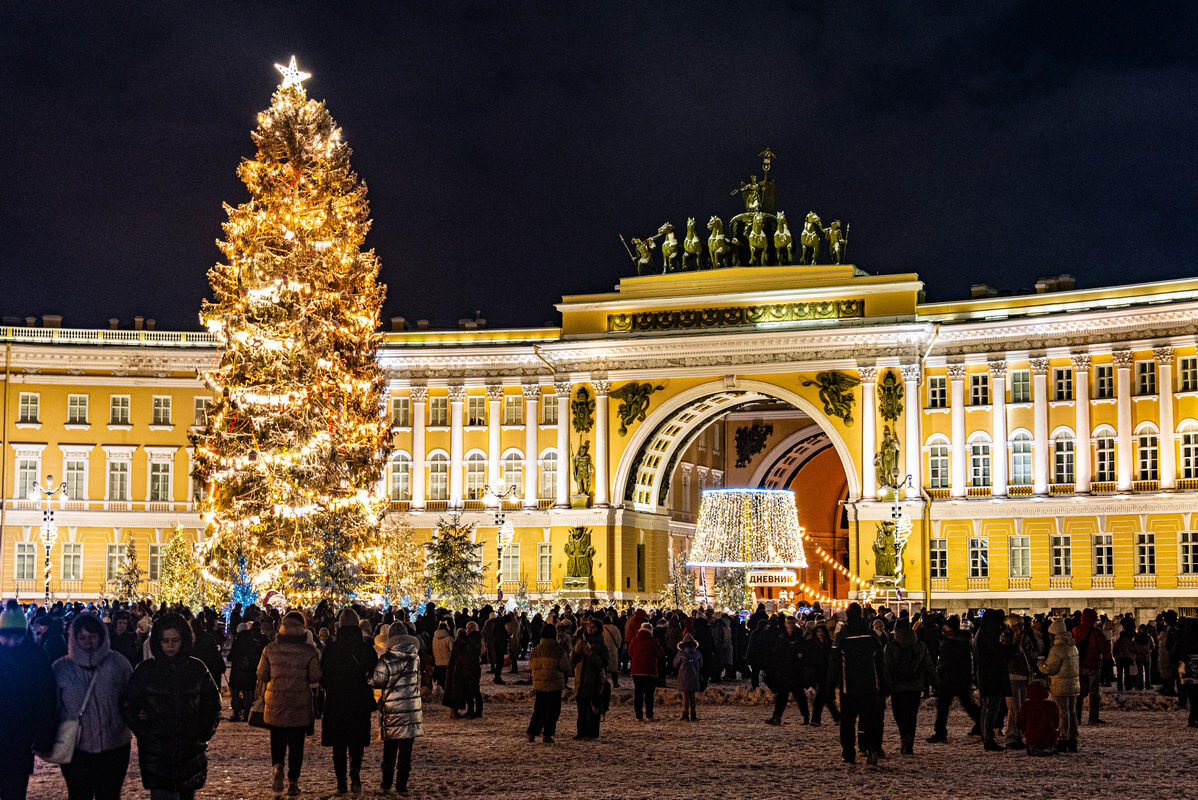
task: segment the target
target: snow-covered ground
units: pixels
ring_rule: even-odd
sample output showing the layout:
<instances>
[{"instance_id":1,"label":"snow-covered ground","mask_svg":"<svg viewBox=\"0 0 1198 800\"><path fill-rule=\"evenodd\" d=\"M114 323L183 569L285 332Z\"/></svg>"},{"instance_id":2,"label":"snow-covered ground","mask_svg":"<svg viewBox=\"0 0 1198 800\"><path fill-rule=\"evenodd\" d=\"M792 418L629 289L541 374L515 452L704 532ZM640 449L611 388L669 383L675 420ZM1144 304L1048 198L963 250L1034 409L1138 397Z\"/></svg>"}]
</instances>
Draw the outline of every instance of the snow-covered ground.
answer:
<instances>
[{"instance_id":1,"label":"snow-covered ground","mask_svg":"<svg viewBox=\"0 0 1198 800\"><path fill-rule=\"evenodd\" d=\"M721 684L699 701L697 723L681 722L675 692L659 690L662 704L653 723L636 721L631 706L631 679L622 680L598 742L572 742L576 715L572 701L566 700L555 744L529 743L524 734L532 704L527 685L494 686L485 675L483 685L489 701L480 720L451 720L439 703L426 701L424 736L415 743L411 797L447 799L466 798L708 798L818 798L873 799L1045 798L1195 798L1194 753L1198 751L1198 730L1187 728L1185 714L1172 709L1173 701L1158 702L1151 693L1104 696L1105 726L1080 728L1080 754L1035 759L1017 752L989 753L966 735L970 723L961 711L953 709L948 744L927 745L935 708L927 702L920 711L920 734L914 756L900 757L896 728L887 712L884 743L890 757L875 768L841 764L837 726L825 715L823 727L803 727L792 704L780 729L763 724L772 703L769 695L746 692L743 684ZM271 798L268 732L223 720L211 747L208 785L197 795L202 798ZM319 731L307 743L301 787L305 798L335 797L330 749L319 747ZM33 800L66 797L59 769L39 762L28 795ZM377 797L382 747L376 743L367 750L363 772L364 798ZM135 750L123 797L143 800Z\"/></svg>"}]
</instances>

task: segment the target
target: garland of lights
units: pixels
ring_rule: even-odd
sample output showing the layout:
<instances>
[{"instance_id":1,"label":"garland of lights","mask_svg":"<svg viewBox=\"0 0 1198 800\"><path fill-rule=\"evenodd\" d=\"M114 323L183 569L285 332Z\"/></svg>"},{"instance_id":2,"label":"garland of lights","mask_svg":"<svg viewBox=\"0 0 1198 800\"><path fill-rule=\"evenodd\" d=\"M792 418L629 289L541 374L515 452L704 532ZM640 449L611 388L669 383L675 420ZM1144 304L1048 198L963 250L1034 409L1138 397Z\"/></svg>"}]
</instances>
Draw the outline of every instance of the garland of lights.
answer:
<instances>
[{"instance_id":1,"label":"garland of lights","mask_svg":"<svg viewBox=\"0 0 1198 800\"><path fill-rule=\"evenodd\" d=\"M794 493L788 490L738 489L713 489L704 491L691 552L686 566L747 569L764 568L804 568L808 566L802 543L802 530L798 524Z\"/></svg>"}]
</instances>

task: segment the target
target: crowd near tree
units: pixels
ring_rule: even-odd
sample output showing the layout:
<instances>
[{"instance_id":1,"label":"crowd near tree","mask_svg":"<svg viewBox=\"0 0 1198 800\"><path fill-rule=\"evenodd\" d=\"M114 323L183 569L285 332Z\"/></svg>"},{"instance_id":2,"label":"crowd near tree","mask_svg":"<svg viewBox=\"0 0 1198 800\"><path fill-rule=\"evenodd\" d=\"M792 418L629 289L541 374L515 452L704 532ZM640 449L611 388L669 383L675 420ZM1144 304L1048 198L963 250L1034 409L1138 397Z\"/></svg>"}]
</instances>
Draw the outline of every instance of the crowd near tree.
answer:
<instances>
[{"instance_id":1,"label":"crowd near tree","mask_svg":"<svg viewBox=\"0 0 1198 800\"><path fill-rule=\"evenodd\" d=\"M622 673L633 680L632 714L646 724L655 720L657 689L672 686L679 693L682 721L696 720L699 698L711 684L744 679L773 693L773 711L764 723L779 726L792 699L804 725L820 726L825 710L839 726L843 761L887 759L882 738L888 699L903 756L914 753L920 701L934 696L936 713L930 744L978 740L986 751L1018 750L1037 757L1079 752L1079 724L1103 725L1100 687L1160 691L1188 710L1188 726L1198 729L1198 620L1167 611L1140 625L1131 614L1108 616L1089 608L1064 616L1010 614L986 608L962 617L850 605L833 613L816 606L797 613L693 611L558 605L541 613L490 607L451 609L428 603L419 612L323 602L313 608L243 607L156 607L148 601L22 606L10 599L0 614L0 719L23 721L9 728L0 756L0 800L23 800L36 755L60 766L68 800L120 798L136 737L141 782L154 800L187 800L206 784L209 743L221 720L222 684L227 684L228 721L264 728L263 745L272 755L271 789L299 796L306 741L320 724L320 745L330 747L338 793L362 792L365 759L377 715L382 793L407 793L413 750L430 706L456 721L482 717L484 674L498 685L526 659L534 699L526 739L553 744L566 693L576 702L576 741L596 741ZM949 710L958 702L974 724L971 730L949 733Z\"/></svg>"}]
</instances>

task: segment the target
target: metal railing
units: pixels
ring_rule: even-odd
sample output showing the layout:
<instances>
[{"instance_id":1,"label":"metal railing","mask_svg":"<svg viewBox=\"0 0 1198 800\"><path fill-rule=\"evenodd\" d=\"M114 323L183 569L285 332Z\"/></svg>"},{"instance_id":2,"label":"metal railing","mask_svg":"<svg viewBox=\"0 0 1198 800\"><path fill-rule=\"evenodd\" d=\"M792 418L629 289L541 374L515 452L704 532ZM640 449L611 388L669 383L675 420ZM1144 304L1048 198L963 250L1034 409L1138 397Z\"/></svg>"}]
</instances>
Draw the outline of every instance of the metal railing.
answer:
<instances>
[{"instance_id":1,"label":"metal railing","mask_svg":"<svg viewBox=\"0 0 1198 800\"><path fill-rule=\"evenodd\" d=\"M1198 478L1182 478L1177 480L1176 485L1178 490L1183 491L1193 491L1198 490Z\"/></svg>"},{"instance_id":2,"label":"metal railing","mask_svg":"<svg viewBox=\"0 0 1198 800\"><path fill-rule=\"evenodd\" d=\"M1093 494L1113 494L1117 492L1117 482L1113 481L1100 481L1096 482L1091 482L1090 491Z\"/></svg>"},{"instance_id":3,"label":"metal railing","mask_svg":"<svg viewBox=\"0 0 1198 800\"><path fill-rule=\"evenodd\" d=\"M992 488L989 486L971 486L967 488L967 496L971 498L986 498L991 496L992 492Z\"/></svg>"},{"instance_id":4,"label":"metal railing","mask_svg":"<svg viewBox=\"0 0 1198 800\"><path fill-rule=\"evenodd\" d=\"M928 495L934 500L938 500L947 499L950 495L950 490L947 488L932 488L928 490Z\"/></svg>"},{"instance_id":5,"label":"metal railing","mask_svg":"<svg viewBox=\"0 0 1198 800\"><path fill-rule=\"evenodd\" d=\"M1056 483L1050 484L1049 489L1050 495L1066 495L1075 493L1075 483L1070 482L1068 483Z\"/></svg>"},{"instance_id":6,"label":"metal railing","mask_svg":"<svg viewBox=\"0 0 1198 800\"><path fill-rule=\"evenodd\" d=\"M220 343L215 335L208 332L197 332L56 328L16 326L0 326L0 341L44 343L103 345L101 344L211 348Z\"/></svg>"},{"instance_id":7,"label":"metal railing","mask_svg":"<svg viewBox=\"0 0 1198 800\"><path fill-rule=\"evenodd\" d=\"M1033 485L1021 484L1019 485L1009 485L1007 493L1009 497L1018 497L1031 496L1033 493Z\"/></svg>"},{"instance_id":8,"label":"metal railing","mask_svg":"<svg viewBox=\"0 0 1198 800\"><path fill-rule=\"evenodd\" d=\"M1132 482L1132 491L1138 493L1146 493L1159 491L1159 480L1139 480Z\"/></svg>"}]
</instances>

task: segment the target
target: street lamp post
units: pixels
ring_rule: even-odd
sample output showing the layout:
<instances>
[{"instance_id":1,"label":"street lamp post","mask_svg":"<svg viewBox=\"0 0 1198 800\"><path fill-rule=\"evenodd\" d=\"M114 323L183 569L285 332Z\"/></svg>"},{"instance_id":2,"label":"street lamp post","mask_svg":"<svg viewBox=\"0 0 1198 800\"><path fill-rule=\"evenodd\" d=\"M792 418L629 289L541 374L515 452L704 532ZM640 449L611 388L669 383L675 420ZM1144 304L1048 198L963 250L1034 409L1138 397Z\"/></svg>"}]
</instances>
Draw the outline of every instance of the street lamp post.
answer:
<instances>
[{"instance_id":1,"label":"street lamp post","mask_svg":"<svg viewBox=\"0 0 1198 800\"><path fill-rule=\"evenodd\" d=\"M503 565L502 558L504 548L511 543L514 538L514 530L512 525L506 521L503 501L509 497L518 494L519 487L513 485L500 493L489 486L484 486L484 494L496 497L498 501L495 514L495 524L497 528L497 604L501 604L503 599L502 586Z\"/></svg>"},{"instance_id":2,"label":"street lamp post","mask_svg":"<svg viewBox=\"0 0 1198 800\"><path fill-rule=\"evenodd\" d=\"M61 493L62 499L68 499L65 491L66 481L61 482L57 487L53 483L53 476L48 474L45 485L35 484L30 494L30 499L36 500L39 493L44 496L45 504L43 511L43 521L40 532L45 551L44 572L44 605L49 608L50 602L51 556L51 549L57 537L57 529L54 519L54 513L52 502L54 495Z\"/></svg>"}]
</instances>

